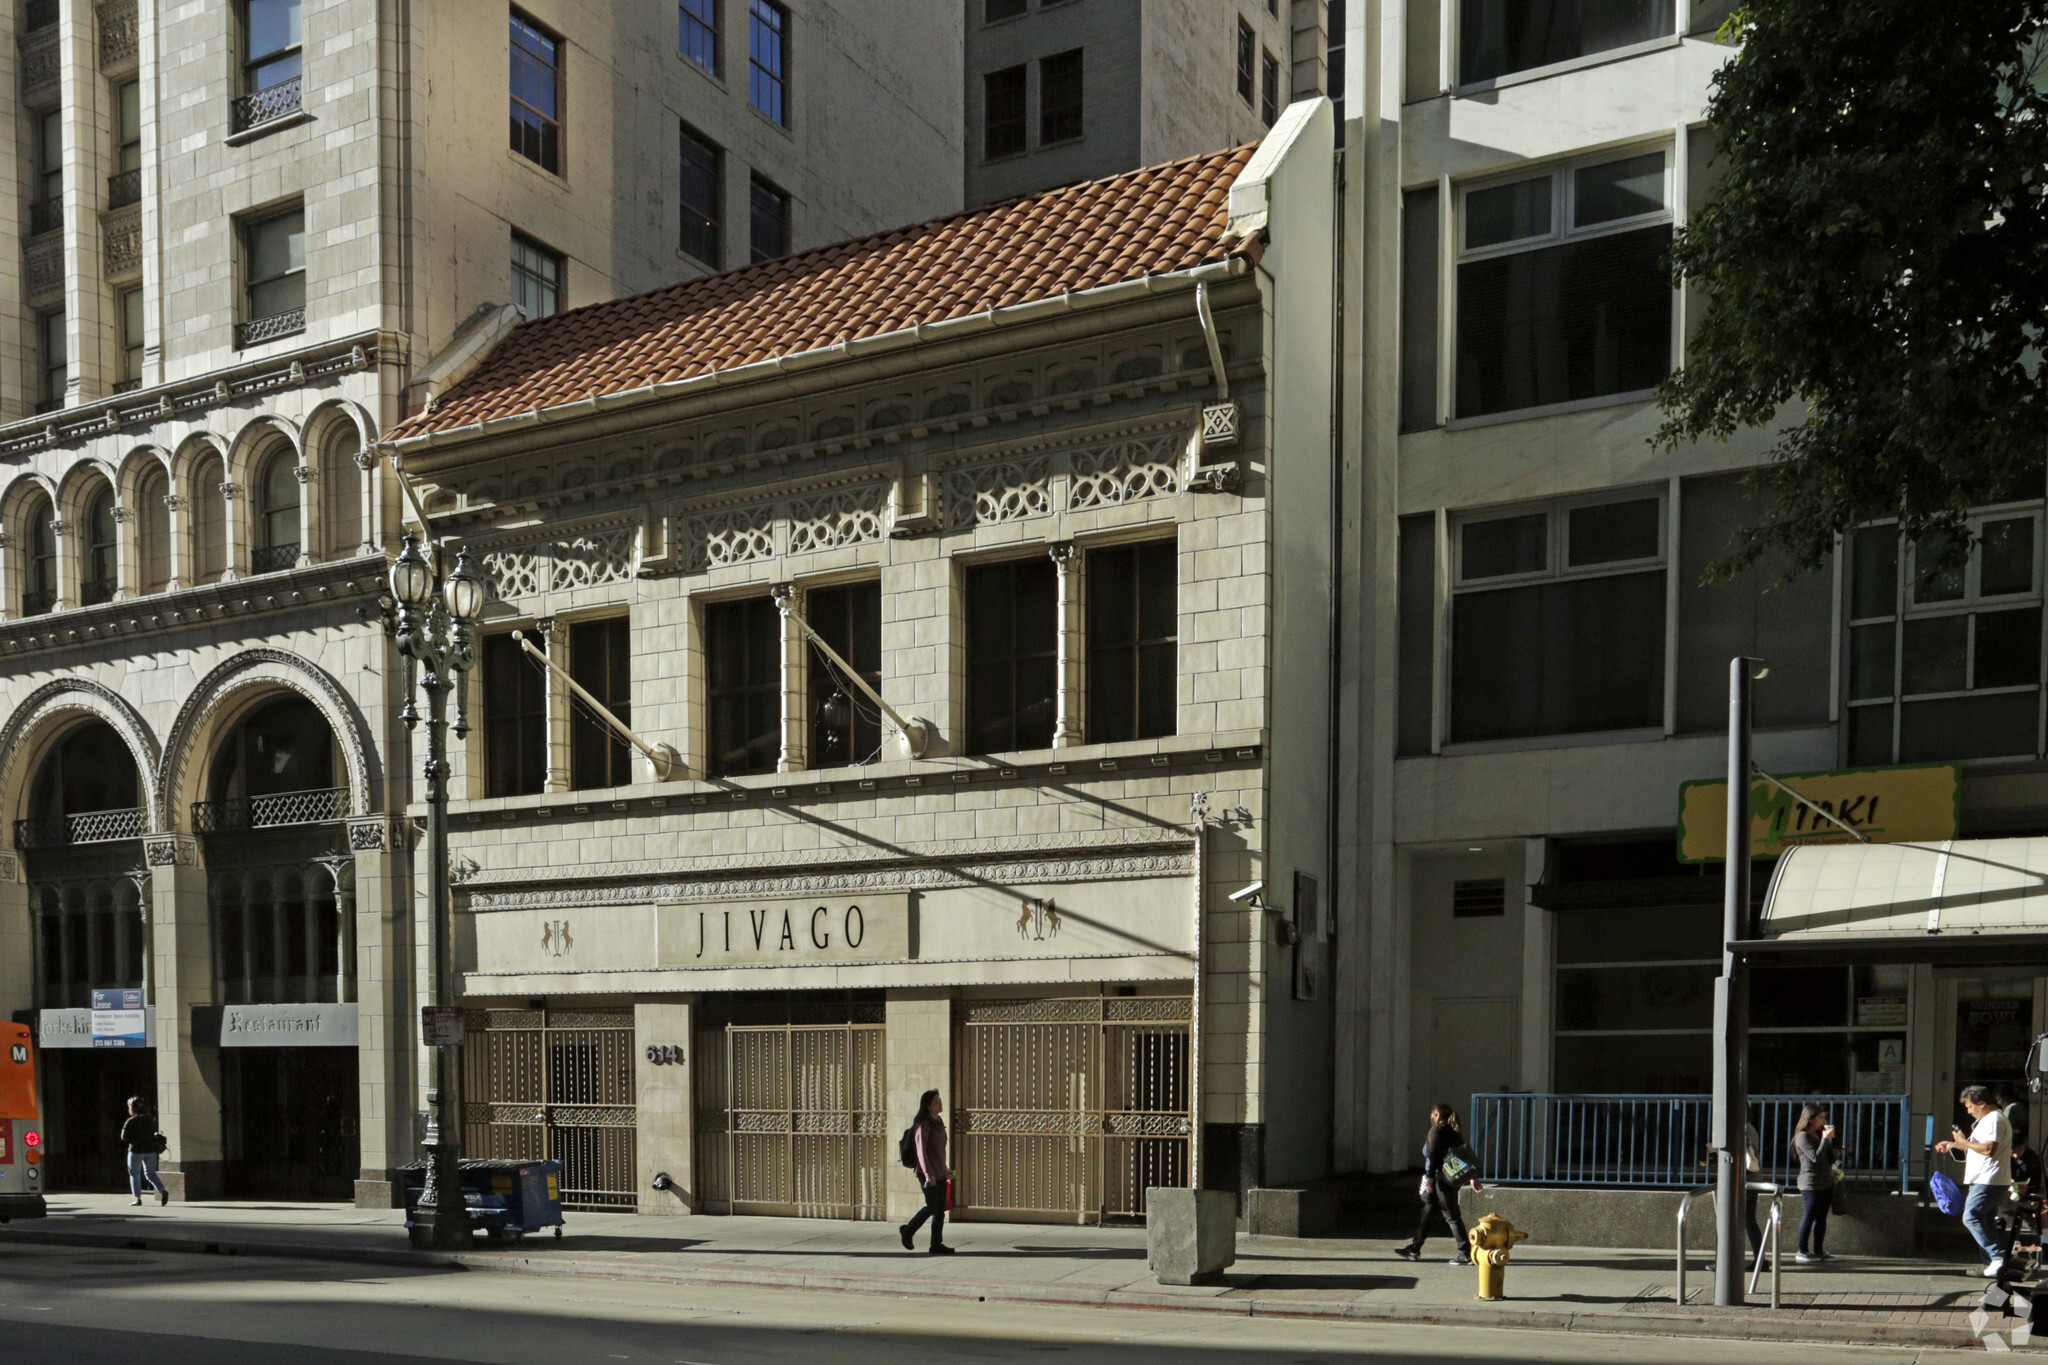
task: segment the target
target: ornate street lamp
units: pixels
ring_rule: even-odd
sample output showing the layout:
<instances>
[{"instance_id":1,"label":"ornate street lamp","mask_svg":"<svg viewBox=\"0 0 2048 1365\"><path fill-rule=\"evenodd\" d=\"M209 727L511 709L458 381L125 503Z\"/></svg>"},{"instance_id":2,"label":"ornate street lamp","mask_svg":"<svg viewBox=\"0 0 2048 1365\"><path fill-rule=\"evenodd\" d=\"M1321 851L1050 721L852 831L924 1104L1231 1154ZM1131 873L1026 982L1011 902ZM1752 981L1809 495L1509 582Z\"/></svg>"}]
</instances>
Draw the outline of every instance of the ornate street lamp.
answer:
<instances>
[{"instance_id":1,"label":"ornate street lamp","mask_svg":"<svg viewBox=\"0 0 2048 1365\"><path fill-rule=\"evenodd\" d=\"M427 754L424 769L427 800L427 861L431 901L432 970L431 999L437 1007L456 1005L452 925L452 898L448 848L446 713L450 691L456 698L455 736L468 735L465 676L476 660L473 630L485 604L485 585L462 552L452 573L437 584L440 555L431 564L422 554L417 537L409 532L390 572L390 588L396 603L395 642L405 661L405 704L400 716L410 731L419 724L415 695L424 690L427 702ZM435 1044L433 1084L427 1094L428 1122L422 1145L426 1158L425 1186L415 1211L412 1243L421 1248L454 1249L469 1246L474 1240L460 1181L461 1117L453 1044Z\"/></svg>"}]
</instances>

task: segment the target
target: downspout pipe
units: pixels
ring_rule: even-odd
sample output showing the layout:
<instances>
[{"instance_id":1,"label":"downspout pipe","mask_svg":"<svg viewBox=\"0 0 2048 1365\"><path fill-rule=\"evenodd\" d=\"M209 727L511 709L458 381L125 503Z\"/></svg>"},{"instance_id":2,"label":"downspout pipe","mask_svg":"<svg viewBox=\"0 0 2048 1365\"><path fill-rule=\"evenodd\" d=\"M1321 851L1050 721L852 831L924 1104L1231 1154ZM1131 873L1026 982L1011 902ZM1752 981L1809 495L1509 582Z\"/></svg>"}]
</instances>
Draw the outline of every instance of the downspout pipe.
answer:
<instances>
[{"instance_id":1,"label":"downspout pipe","mask_svg":"<svg viewBox=\"0 0 2048 1365\"><path fill-rule=\"evenodd\" d=\"M1217 392L1217 402L1226 404L1229 400L1228 383L1220 340L1208 295L1208 281L1202 280L1195 284L1195 302L1198 319L1203 331Z\"/></svg>"}]
</instances>

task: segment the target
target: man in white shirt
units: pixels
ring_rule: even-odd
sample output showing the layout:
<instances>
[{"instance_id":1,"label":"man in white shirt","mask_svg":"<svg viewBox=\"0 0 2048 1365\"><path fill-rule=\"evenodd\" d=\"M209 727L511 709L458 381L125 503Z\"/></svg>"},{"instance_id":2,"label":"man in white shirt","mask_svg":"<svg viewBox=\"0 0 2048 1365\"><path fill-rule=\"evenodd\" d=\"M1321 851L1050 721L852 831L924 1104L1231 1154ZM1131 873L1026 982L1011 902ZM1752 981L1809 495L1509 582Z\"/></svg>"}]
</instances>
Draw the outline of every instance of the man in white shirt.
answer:
<instances>
[{"instance_id":1,"label":"man in white shirt","mask_svg":"<svg viewBox=\"0 0 2048 1365\"><path fill-rule=\"evenodd\" d=\"M1960 1101L1974 1123L1967 1138L1959 1126L1952 1129L1952 1139L1936 1144L1935 1150L1965 1157L1964 1183L1966 1195L1962 1221L1979 1247L1986 1277L1995 1278L2004 1267L1998 1229L1993 1213L2011 1180L2011 1129L1986 1086L1969 1086L1961 1092Z\"/></svg>"}]
</instances>

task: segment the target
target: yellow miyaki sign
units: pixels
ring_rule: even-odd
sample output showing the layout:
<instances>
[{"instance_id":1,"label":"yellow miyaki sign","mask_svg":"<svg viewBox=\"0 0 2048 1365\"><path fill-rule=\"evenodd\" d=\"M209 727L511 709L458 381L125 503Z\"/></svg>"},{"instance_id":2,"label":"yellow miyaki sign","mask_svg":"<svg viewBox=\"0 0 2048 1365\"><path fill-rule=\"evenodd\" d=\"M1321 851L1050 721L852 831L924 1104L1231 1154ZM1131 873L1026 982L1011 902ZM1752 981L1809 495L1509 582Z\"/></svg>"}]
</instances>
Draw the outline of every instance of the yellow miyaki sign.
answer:
<instances>
[{"instance_id":1,"label":"yellow miyaki sign","mask_svg":"<svg viewBox=\"0 0 2048 1365\"><path fill-rule=\"evenodd\" d=\"M1942 841L1957 836L1960 779L1953 763L1865 768L1778 775L1780 781L1875 842ZM1754 780L1751 793L1751 856L1771 857L1796 844L1853 842L1851 835L1761 778ZM1681 784L1679 820L1679 859L1690 864L1724 860L1727 832L1727 785L1725 780L1700 780Z\"/></svg>"}]
</instances>

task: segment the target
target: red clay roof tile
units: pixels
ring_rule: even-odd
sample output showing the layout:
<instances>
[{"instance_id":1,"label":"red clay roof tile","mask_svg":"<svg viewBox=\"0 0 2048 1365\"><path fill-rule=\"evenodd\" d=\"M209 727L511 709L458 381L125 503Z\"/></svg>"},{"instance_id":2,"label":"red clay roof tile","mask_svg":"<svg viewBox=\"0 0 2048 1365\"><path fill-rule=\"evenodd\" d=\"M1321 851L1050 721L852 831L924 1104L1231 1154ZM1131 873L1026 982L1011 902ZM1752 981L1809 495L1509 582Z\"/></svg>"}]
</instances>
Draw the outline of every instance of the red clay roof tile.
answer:
<instances>
[{"instance_id":1,"label":"red clay roof tile","mask_svg":"<svg viewBox=\"0 0 2048 1365\"><path fill-rule=\"evenodd\" d=\"M1226 239L1228 190L1256 148L1248 145L1043 193L519 324L477 368L423 411L393 428L389 438L399 440L549 408L1006 306L1224 260L1238 245Z\"/></svg>"}]
</instances>

